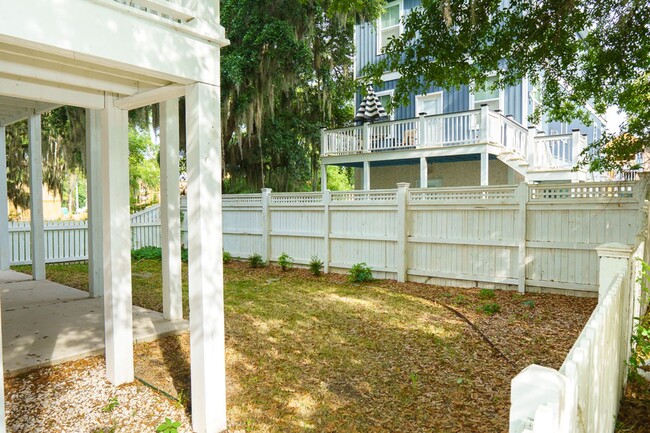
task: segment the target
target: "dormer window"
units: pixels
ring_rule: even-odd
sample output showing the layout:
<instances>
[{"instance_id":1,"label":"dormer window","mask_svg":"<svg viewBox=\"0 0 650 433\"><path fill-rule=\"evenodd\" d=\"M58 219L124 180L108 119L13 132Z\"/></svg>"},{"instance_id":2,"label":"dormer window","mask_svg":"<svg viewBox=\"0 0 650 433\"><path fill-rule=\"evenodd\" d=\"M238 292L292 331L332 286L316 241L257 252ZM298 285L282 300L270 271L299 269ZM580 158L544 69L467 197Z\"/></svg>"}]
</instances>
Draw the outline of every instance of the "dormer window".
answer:
<instances>
[{"instance_id":1,"label":"dormer window","mask_svg":"<svg viewBox=\"0 0 650 433\"><path fill-rule=\"evenodd\" d=\"M377 30L378 35L377 42L377 50L378 54L381 54L391 38L395 38L399 37L401 30L402 2L400 1L394 1L387 4L383 12L378 21Z\"/></svg>"}]
</instances>

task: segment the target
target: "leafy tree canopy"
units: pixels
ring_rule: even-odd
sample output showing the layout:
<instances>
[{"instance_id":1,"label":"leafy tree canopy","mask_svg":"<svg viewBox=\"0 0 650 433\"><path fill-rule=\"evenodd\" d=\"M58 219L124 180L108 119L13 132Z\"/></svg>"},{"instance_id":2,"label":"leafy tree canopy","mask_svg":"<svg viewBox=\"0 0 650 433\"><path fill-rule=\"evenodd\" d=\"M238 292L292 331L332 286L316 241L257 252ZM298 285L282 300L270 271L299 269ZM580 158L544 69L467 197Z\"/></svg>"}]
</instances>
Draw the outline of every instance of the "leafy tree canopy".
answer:
<instances>
[{"instance_id":1,"label":"leafy tree canopy","mask_svg":"<svg viewBox=\"0 0 650 433\"><path fill-rule=\"evenodd\" d=\"M589 123L588 114L584 107L589 103L600 115L610 106L616 105L628 116L619 136L608 134L582 155L581 165L587 165L591 170L624 169L635 155L650 144L650 3L643 0L424 0L422 5L403 18L403 31L399 37L391 40L385 49L386 54L377 64L368 66L365 71L376 83L386 71L396 71L402 74L394 94L395 103L404 103L410 92L424 93L432 84L447 88L469 85L476 89L484 86L489 77L494 76L496 88L511 85L526 77L540 90L542 106L533 116L538 117L543 114L552 120L567 121L577 118Z\"/></svg>"}]
</instances>

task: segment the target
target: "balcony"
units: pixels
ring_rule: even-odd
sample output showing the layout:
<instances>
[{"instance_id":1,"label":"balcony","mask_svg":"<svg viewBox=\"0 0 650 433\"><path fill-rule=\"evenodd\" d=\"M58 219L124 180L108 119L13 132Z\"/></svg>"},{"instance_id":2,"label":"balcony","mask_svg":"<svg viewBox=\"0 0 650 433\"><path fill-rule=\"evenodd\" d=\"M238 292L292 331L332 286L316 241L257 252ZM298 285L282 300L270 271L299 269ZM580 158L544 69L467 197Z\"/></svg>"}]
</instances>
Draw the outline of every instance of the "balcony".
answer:
<instances>
[{"instance_id":1,"label":"balcony","mask_svg":"<svg viewBox=\"0 0 650 433\"><path fill-rule=\"evenodd\" d=\"M562 135L547 135L537 132L534 127L526 128L509 116L505 116L485 106L478 110L426 116L394 121L371 123L352 127L324 130L321 139L321 154L325 163L334 163L353 160L358 161L373 159L378 152L384 152L381 158L395 160L417 156L440 156L463 153L477 153L485 151L494 155L523 175L533 171L566 171L572 169L580 152L587 144L587 138L578 131Z\"/></svg>"}]
</instances>

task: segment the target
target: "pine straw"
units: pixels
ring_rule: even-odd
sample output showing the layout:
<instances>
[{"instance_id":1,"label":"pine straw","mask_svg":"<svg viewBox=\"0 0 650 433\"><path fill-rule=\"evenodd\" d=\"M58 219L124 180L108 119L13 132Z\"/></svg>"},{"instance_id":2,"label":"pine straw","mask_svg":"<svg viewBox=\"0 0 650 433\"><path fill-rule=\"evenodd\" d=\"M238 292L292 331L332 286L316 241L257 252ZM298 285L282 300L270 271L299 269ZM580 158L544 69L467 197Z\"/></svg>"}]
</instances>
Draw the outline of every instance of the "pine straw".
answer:
<instances>
[{"instance_id":1,"label":"pine straw","mask_svg":"<svg viewBox=\"0 0 650 433\"><path fill-rule=\"evenodd\" d=\"M276 267L253 271L244 262L227 264L225 278L227 397L229 430L253 432L436 432L495 432L508 430L510 380L522 369L533 362L558 369L596 304L596 299L496 291L494 299L482 300L478 289L463 289L387 281L378 281L361 285L348 283L344 275L311 276L304 268L283 272ZM190 393L189 336L181 335L136 346L136 375L188 403ZM499 303L500 313L490 316L476 310L486 303ZM443 305L451 306L475 325L475 329ZM513 365L497 354L479 334L484 335ZM134 284L134 299L151 299L135 293L147 289ZM528 300L535 302L533 307L522 304Z\"/></svg>"}]
</instances>

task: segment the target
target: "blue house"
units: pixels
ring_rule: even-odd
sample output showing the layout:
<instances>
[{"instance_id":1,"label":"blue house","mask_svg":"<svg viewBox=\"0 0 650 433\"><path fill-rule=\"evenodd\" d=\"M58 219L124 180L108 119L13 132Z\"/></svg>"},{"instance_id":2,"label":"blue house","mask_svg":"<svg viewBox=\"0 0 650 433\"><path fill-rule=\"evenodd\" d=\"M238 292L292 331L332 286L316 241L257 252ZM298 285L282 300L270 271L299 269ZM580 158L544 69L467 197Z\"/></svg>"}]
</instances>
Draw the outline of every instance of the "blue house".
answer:
<instances>
[{"instance_id":1,"label":"blue house","mask_svg":"<svg viewBox=\"0 0 650 433\"><path fill-rule=\"evenodd\" d=\"M328 165L356 167L356 189L394 188L397 182L408 182L414 187L434 187L513 184L524 180L531 182L560 181L574 182L592 180L593 176L585 171L572 171L582 148L600 137L605 124L604 119L587 107L592 114L592 124L588 126L576 121L569 123L549 122L544 119L534 125L528 120L538 104L537 90L526 78L516 85L492 91L489 79L485 90L472 93L467 85L457 89L430 88L426 94L411 94L407 105L396 107L390 115L390 121L323 131L321 155L323 179ZM402 30L401 17L420 4L420 0L397 0L387 4L384 12L376 23L362 22L355 27L355 75L359 77L364 67L380 59L383 48L391 38L399 35ZM388 73L382 76L383 83L374 89L384 105L389 101L399 78L399 73ZM355 103L359 106L362 96L358 94Z\"/></svg>"}]
</instances>

